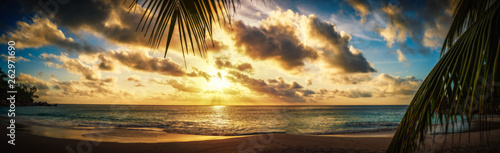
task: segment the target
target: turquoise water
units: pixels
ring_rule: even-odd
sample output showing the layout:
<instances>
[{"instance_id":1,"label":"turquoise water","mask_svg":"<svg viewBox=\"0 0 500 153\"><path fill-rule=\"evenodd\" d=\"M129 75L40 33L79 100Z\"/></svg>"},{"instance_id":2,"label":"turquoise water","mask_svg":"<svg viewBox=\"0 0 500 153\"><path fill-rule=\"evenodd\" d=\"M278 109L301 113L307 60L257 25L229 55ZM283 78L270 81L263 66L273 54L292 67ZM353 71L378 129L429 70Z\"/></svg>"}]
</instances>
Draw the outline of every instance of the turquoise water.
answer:
<instances>
[{"instance_id":1,"label":"turquoise water","mask_svg":"<svg viewBox=\"0 0 500 153\"><path fill-rule=\"evenodd\" d=\"M206 135L243 135L263 133L312 134L329 134L366 132L386 130L394 130L402 118L407 106L401 106L164 106L124 105L60 105L56 107L16 107L16 122L27 124L33 124L43 126L80 129L97 128L121 128L134 129L138 128L162 130L169 133L176 133ZM8 107L0 107L2 116L6 116Z\"/></svg>"}]
</instances>

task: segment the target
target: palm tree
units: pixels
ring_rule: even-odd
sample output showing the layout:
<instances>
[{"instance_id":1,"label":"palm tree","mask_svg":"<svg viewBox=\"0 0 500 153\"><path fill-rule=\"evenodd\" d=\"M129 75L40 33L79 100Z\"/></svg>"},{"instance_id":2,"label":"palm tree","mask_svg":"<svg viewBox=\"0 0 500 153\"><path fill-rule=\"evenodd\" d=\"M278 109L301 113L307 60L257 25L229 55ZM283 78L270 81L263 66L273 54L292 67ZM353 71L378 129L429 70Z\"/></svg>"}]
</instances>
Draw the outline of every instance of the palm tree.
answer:
<instances>
[{"instance_id":1,"label":"palm tree","mask_svg":"<svg viewBox=\"0 0 500 153\"><path fill-rule=\"evenodd\" d=\"M500 52L499 25L500 17L499 2L492 0L459 0L454 11L454 19L444 42L441 52L441 58L423 82L410 104L388 148L387 152L409 152L418 150L420 145L424 142L427 133L434 130L434 125L438 124L444 126L445 134L448 134L448 127L457 124L463 127L467 121L470 130L471 120L474 116L480 118L480 125L481 129L486 129L488 125L486 119L489 112L488 109L499 105L498 94L499 96L499 76L495 74L499 71L498 63L498 57Z\"/></svg>"},{"instance_id":2,"label":"palm tree","mask_svg":"<svg viewBox=\"0 0 500 153\"><path fill-rule=\"evenodd\" d=\"M441 52L441 58L424 81L411 102L386 152L410 152L416 150L425 139L427 132L432 131L435 124L442 124L448 134L448 126L455 124L465 125L465 121L470 123L474 114L480 118L487 118L488 108L499 105L498 96L500 92L498 83L499 77L496 73L499 69L497 65L500 48L499 30L499 2L494 0L458 0L454 14L454 19L443 45ZM230 10L236 11L235 5L239 0L183 0L145 0L142 6L147 9L140 21L137 30L145 31L145 35L150 34L148 45L154 49L158 48L165 30L167 30L166 55L176 24L178 28L183 55L191 49L194 55L196 46L202 57L207 49L205 41L206 32L211 37L214 23L230 21ZM482 129L487 127L486 120L480 120ZM137 4L136 0L129 6L132 7Z\"/></svg>"}]
</instances>

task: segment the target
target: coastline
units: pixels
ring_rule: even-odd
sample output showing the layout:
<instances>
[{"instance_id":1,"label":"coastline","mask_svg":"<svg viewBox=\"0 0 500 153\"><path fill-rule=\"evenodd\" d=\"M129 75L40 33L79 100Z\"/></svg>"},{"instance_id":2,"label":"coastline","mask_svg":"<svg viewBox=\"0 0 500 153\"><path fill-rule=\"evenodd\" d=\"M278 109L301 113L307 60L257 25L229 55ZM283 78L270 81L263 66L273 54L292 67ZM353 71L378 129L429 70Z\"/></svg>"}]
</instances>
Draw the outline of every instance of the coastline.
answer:
<instances>
[{"instance_id":1,"label":"coastline","mask_svg":"<svg viewBox=\"0 0 500 153\"><path fill-rule=\"evenodd\" d=\"M325 135L298 135L277 133L239 136L209 136L165 133L156 129L124 129L102 130L100 134L95 135L96 130L90 130L80 129L76 130L66 129L56 129L52 127L48 127L28 126L24 125L16 133L16 147L11 146L6 143L1 143L2 148L14 149L16 150L8 150L14 152L31 152L43 150L54 152L90 152L94 153L107 152L128 152L132 153L139 152L385 152L386 148L389 144L395 131L384 131L364 133ZM445 135L427 135L426 146L425 150L436 149L441 152L474 152L483 151L490 152L500 151L500 138L496 137L489 137L490 145L482 145L487 142L480 143L481 132L477 131L473 131L469 140L467 132L444 136ZM499 128L488 131L487 135L492 136L500 135L500 130ZM123 135L116 137L116 133L127 133L126 137ZM500 121L500 117L495 117L494 122ZM100 141L96 141L96 136L100 136ZM5 126L3 122L1 126Z\"/></svg>"},{"instance_id":2,"label":"coastline","mask_svg":"<svg viewBox=\"0 0 500 153\"><path fill-rule=\"evenodd\" d=\"M78 146L91 146L89 150L87 147L80 148L84 152L88 151L93 153L116 152L132 153L141 152L250 152L254 151L263 152L383 152L390 141L391 137L380 137L364 138L323 136L305 135L275 134L269 135L229 136L225 139L195 140L196 141L174 142L142 143L99 142L70 139L53 138L31 134L24 131L19 131L16 135L16 145L15 152L31 152L43 150L54 152L69 152L68 147L77 152ZM190 137L184 134L177 135L183 137ZM10 146L4 148L14 148ZM2 146L7 145L5 142Z\"/></svg>"}]
</instances>

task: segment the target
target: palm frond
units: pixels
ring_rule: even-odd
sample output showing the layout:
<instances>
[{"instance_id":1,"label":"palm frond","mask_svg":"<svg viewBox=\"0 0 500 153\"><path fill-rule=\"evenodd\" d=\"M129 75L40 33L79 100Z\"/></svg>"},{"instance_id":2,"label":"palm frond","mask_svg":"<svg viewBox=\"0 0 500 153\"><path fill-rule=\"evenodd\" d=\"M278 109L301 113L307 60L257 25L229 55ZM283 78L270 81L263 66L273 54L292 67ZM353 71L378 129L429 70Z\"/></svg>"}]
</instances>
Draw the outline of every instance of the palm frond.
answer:
<instances>
[{"instance_id":1,"label":"palm frond","mask_svg":"<svg viewBox=\"0 0 500 153\"><path fill-rule=\"evenodd\" d=\"M451 25L448 33L444 41L441 52L441 55L443 55L447 49L451 48L454 42L465 30L477 20L495 0L459 0L455 6L454 13L454 19Z\"/></svg>"},{"instance_id":2,"label":"palm frond","mask_svg":"<svg viewBox=\"0 0 500 153\"><path fill-rule=\"evenodd\" d=\"M240 2L239 0L233 1L235 0L144 0L142 7L147 9L142 16L138 25L136 31L144 32L144 36L149 35L148 46L153 49L158 49L163 39L165 32L167 36L165 51L165 58L171 42L175 27L177 27L183 55L188 54L190 49L194 55L195 53L195 46L202 57L207 50L206 37L207 32L211 38L213 35L213 27L215 23L227 22L231 23L231 9L235 12L235 4ZM137 4L138 0L133 0L130 9Z\"/></svg>"},{"instance_id":3,"label":"palm frond","mask_svg":"<svg viewBox=\"0 0 500 153\"><path fill-rule=\"evenodd\" d=\"M484 119L488 113L488 107L494 105L498 105L498 95L496 90L499 90L499 75L495 75L499 70L498 63L500 51L500 28L500 11L499 9L500 3L497 1L492 4L476 4L470 1L466 0L459 3L458 7L452 27L444 44L448 44L449 48L446 52L442 52L442 57L423 82L409 106L386 152L411 152L419 149L425 139L428 132L435 130L434 125L444 125L445 134L449 134L448 127L456 124L464 126L464 122L468 122L469 130L473 116L477 116ZM480 120L481 129L485 129L487 125L485 120ZM471 10L481 14L469 13L461 12ZM465 31L461 31L464 26L468 27ZM461 8L472 6L479 8ZM488 7L476 6L478 5L487 5ZM464 19L465 15L469 18Z\"/></svg>"}]
</instances>

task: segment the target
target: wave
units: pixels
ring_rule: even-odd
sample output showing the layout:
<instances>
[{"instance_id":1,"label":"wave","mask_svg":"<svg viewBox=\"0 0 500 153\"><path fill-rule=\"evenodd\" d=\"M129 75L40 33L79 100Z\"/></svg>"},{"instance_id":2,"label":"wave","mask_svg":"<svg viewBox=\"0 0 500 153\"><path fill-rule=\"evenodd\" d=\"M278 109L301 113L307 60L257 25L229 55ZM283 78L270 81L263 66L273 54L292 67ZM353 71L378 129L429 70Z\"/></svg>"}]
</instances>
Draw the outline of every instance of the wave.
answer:
<instances>
[{"instance_id":1,"label":"wave","mask_svg":"<svg viewBox=\"0 0 500 153\"><path fill-rule=\"evenodd\" d=\"M378 129L362 130L344 130L333 132L326 132L322 133L322 132L311 133L307 133L307 135L327 135L344 134L351 134L368 133L379 132L392 131L396 131L397 129L397 127L393 127L395 128L382 128Z\"/></svg>"},{"instance_id":2,"label":"wave","mask_svg":"<svg viewBox=\"0 0 500 153\"><path fill-rule=\"evenodd\" d=\"M354 123L347 123L347 124L352 126L367 127L384 126L388 127L391 126L399 126L399 123L397 122L356 122Z\"/></svg>"}]
</instances>

